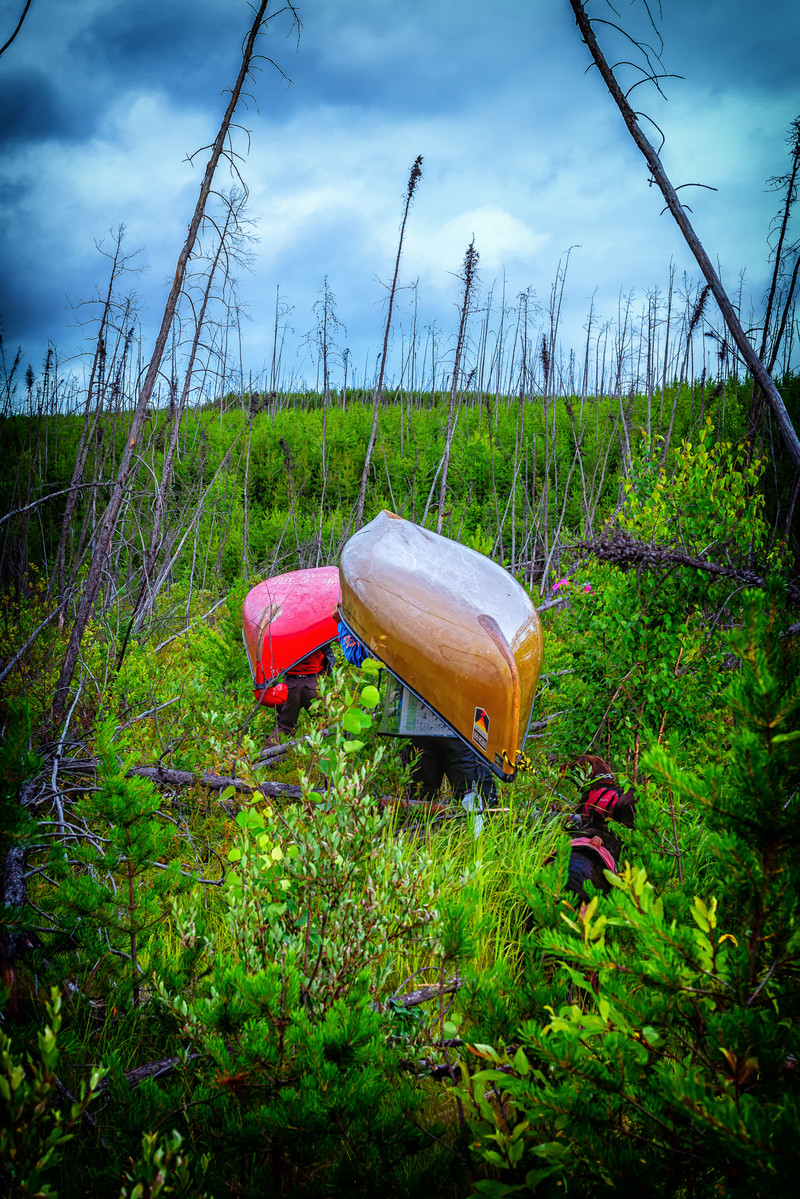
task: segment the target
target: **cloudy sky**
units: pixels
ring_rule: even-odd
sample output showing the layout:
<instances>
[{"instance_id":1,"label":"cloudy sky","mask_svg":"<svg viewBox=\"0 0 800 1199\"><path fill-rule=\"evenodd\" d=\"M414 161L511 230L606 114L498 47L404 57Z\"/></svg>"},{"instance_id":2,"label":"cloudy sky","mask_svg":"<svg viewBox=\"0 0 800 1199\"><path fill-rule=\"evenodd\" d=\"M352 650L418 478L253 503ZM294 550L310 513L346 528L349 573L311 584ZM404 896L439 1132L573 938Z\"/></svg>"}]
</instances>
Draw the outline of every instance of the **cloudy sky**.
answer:
<instances>
[{"instance_id":1,"label":"cloudy sky","mask_svg":"<svg viewBox=\"0 0 800 1199\"><path fill-rule=\"evenodd\" d=\"M415 155L424 156L423 175L410 217L401 271L401 323L409 321L413 282L417 282L418 321L448 332L457 324L458 270L474 234L484 298L492 287L512 298L527 287L546 304L559 263L570 250L562 338L577 348L590 303L601 318L613 319L621 292L640 298L666 283L671 260L679 276L698 273L612 102L589 63L567 0L296 0L303 27L298 42L279 15L262 47L291 81L291 86L266 62L243 122L250 131L250 149L242 168L256 235L252 265L239 279L244 367L257 376L270 359L276 288L289 310L288 368L314 375L303 336L314 326L313 308L328 277L355 370L373 362L382 338L384 284L391 278L406 181ZM7 357L19 344L36 369L50 340L64 359L82 348L79 302L105 288L112 231L122 224L139 273L130 278L141 305L146 347L151 344L202 177L205 155L186 156L213 141L251 12L244 0L33 0L19 36L0 58L0 310ZM800 112L800 5L796 0L663 0L663 69L682 77L665 81L666 104L647 86L632 94L667 135L662 158L674 184L701 183L717 190L684 190L697 232L733 291L744 273L746 297L757 305L767 283L767 231L779 205L765 180L787 168L787 126ZM617 18L603 0L591 0L589 12L638 30L645 16L644 0L620 0ZM0 45L11 35L25 0L1 0ZM608 26L596 28L611 58L630 58Z\"/></svg>"}]
</instances>

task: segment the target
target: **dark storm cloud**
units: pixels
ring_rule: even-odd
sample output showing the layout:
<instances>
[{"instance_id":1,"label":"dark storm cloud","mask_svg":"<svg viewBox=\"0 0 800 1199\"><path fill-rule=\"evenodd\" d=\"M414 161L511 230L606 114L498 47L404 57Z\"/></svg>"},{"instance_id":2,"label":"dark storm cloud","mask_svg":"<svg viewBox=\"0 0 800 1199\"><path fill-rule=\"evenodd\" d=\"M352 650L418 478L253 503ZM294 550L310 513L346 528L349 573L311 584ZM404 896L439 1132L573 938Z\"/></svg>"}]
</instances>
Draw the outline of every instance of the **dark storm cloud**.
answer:
<instances>
[{"instance_id":1,"label":"dark storm cloud","mask_svg":"<svg viewBox=\"0 0 800 1199\"><path fill-rule=\"evenodd\" d=\"M800 90L798 86L798 6L794 0L766 0L762 4L741 3L733 4L728 0L704 0L703 4L683 5L665 4L666 29L664 60L667 69L701 81L705 79L713 89L740 88L747 90L765 88L772 92L784 90L795 95L800 111Z\"/></svg>"},{"instance_id":2,"label":"dark storm cloud","mask_svg":"<svg viewBox=\"0 0 800 1199\"><path fill-rule=\"evenodd\" d=\"M47 279L38 274L36 262L23 254L8 264L0 283L0 331L16 352L17 345L40 346L42 329L59 329L64 323L64 295L54 294ZM13 313L13 336L9 338L7 313Z\"/></svg>"},{"instance_id":3,"label":"dark storm cloud","mask_svg":"<svg viewBox=\"0 0 800 1199\"><path fill-rule=\"evenodd\" d=\"M120 88L157 86L169 93L197 102L207 92L212 96L220 92L219 82L235 60L237 41L230 33L241 28L241 13L232 14L234 6L215 3L194 3L190 5L142 0L136 4L106 4L99 8L88 23L75 31L69 42L69 55L86 66L87 70L95 74L94 86Z\"/></svg>"},{"instance_id":4,"label":"dark storm cloud","mask_svg":"<svg viewBox=\"0 0 800 1199\"><path fill-rule=\"evenodd\" d=\"M289 89L266 61L255 85L256 103L238 115L253 134L244 173L250 190L249 215L260 222L255 274L242 279L242 299L251 306L245 348L255 361L271 343L270 322L276 287L290 306L298 341L313 324L313 305L327 273L356 359L379 339L381 284L393 261L402 194L414 155L425 155L423 184L415 201L403 263L405 285L419 276L423 320L451 321L454 277L471 234L476 231L484 286L508 275L509 294L531 285L546 297L558 260L571 244L570 284L579 332L591 296L613 316L619 289L659 287L671 257L691 272L680 237L647 182L647 172L583 47L566 0L297 0L303 26L299 54L284 18L275 23L261 47L295 83ZM122 222L150 270L137 280L150 321L157 320L202 174L203 154L188 168L183 157L211 141L237 68L250 13L246 0L34 0L25 26L0 63L0 112L7 111L0 183L0 306L8 320L8 336L36 345L75 340L65 295L89 296L106 269L93 244ZM800 7L795 1L669 0L663 4L663 68L686 77L666 82L668 105L642 87L632 94L668 133L664 159L679 181L705 181L720 190L692 194L699 234L732 279L746 266L750 279L764 275L764 236L775 202L764 212L764 179L785 169L784 130L799 108L788 97L795 86ZM614 12L600 0L590 0L594 16L646 26L646 8L640 1ZM611 57L630 57L629 48L605 25L601 37Z\"/></svg>"},{"instance_id":5,"label":"dark storm cloud","mask_svg":"<svg viewBox=\"0 0 800 1199\"><path fill-rule=\"evenodd\" d=\"M296 104L332 99L338 104L410 115L456 111L488 85L502 90L510 80L532 70L531 46L554 40L570 25L566 11L550 4L537 6L515 0L501 6L464 4L461 0L442 0L433 6L426 0L409 0L401 6L381 0L341 7L312 3L310 13L303 30L299 60L291 66L297 87Z\"/></svg>"},{"instance_id":6,"label":"dark storm cloud","mask_svg":"<svg viewBox=\"0 0 800 1199\"><path fill-rule=\"evenodd\" d=\"M34 69L13 68L0 76L0 144L35 143L47 137L59 136L66 132L68 126L59 99L57 90L45 73Z\"/></svg>"}]
</instances>

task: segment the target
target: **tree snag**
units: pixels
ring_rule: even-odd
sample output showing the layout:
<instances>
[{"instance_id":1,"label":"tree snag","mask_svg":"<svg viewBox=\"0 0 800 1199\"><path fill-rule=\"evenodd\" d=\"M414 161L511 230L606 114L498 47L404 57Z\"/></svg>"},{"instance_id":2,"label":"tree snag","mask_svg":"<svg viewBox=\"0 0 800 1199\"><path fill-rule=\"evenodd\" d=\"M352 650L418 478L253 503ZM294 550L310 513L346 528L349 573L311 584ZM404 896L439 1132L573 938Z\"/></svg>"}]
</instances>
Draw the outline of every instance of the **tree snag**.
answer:
<instances>
[{"instance_id":1,"label":"tree snag","mask_svg":"<svg viewBox=\"0 0 800 1199\"><path fill-rule=\"evenodd\" d=\"M781 397L768 371L744 332L734 307L695 232L655 149L643 132L635 113L601 51L585 9L584 0L569 0L583 39L591 54L604 82L617 106L635 143L646 159L653 180L658 186L674 218L712 291L730 333L749 370L769 403L785 446L796 469L800 472L800 441Z\"/></svg>"},{"instance_id":2,"label":"tree snag","mask_svg":"<svg viewBox=\"0 0 800 1199\"><path fill-rule=\"evenodd\" d=\"M76 666L82 638L89 619L104 575L120 513L126 494L139 439L159 372L178 303L184 284L188 264L196 242L217 167L225 149L233 118L245 82L253 66L257 38L268 19L267 10L270 0L260 0L243 49L241 66L208 160L195 209L184 245L180 253L153 353L142 383L115 481L96 541L80 606L77 613L53 699L53 717L57 722L63 714L68 691ZM288 8L297 24L297 17L292 4L287 2L280 11Z\"/></svg>"}]
</instances>

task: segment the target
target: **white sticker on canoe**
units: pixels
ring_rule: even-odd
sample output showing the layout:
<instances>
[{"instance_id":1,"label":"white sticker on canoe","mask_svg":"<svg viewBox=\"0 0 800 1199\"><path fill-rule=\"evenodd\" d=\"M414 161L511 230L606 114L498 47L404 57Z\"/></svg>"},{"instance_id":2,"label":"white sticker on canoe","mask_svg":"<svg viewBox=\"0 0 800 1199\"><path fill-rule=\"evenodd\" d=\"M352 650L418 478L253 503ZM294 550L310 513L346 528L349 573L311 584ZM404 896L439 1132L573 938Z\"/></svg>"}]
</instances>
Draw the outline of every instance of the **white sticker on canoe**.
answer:
<instances>
[{"instance_id":1,"label":"white sticker on canoe","mask_svg":"<svg viewBox=\"0 0 800 1199\"><path fill-rule=\"evenodd\" d=\"M488 745L489 719L488 715L484 709L480 707L475 707L472 738L482 751L486 751Z\"/></svg>"}]
</instances>

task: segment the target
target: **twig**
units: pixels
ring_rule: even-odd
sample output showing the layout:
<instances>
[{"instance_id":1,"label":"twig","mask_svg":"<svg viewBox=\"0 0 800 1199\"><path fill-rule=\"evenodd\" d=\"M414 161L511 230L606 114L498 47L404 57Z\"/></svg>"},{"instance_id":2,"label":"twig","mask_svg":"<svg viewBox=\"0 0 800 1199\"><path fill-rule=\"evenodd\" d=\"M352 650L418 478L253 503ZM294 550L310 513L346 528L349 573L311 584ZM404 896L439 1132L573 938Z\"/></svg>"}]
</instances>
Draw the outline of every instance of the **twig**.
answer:
<instances>
[{"instance_id":1,"label":"twig","mask_svg":"<svg viewBox=\"0 0 800 1199\"><path fill-rule=\"evenodd\" d=\"M148 651L148 654L157 653L178 638L186 634L198 621L205 620L220 606L231 598L227 595L216 602L206 613L190 622L184 629L169 638L154 648Z\"/></svg>"},{"instance_id":2,"label":"twig","mask_svg":"<svg viewBox=\"0 0 800 1199\"><path fill-rule=\"evenodd\" d=\"M303 736L274 746L265 748L259 758L254 764L256 768L267 765L272 765L283 758L291 750L309 740L312 734L307 734ZM328 729L324 728L322 731L322 736L327 737L332 735Z\"/></svg>"},{"instance_id":3,"label":"twig","mask_svg":"<svg viewBox=\"0 0 800 1199\"><path fill-rule=\"evenodd\" d=\"M117 727L115 731L115 736L135 723L144 719L177 702L181 696L176 696L170 700L156 706L132 718L124 724Z\"/></svg>"},{"instance_id":4,"label":"twig","mask_svg":"<svg viewBox=\"0 0 800 1199\"><path fill-rule=\"evenodd\" d=\"M102 1135L98 1133L96 1122L94 1118L86 1109L81 1112L81 1119L92 1134L98 1137L98 1140L103 1149L107 1150L108 1146ZM66 1087L56 1075L55 1081L58 1091L72 1104L76 1106L78 1102L75 1097ZM103 1085L104 1079L100 1085Z\"/></svg>"},{"instance_id":5,"label":"twig","mask_svg":"<svg viewBox=\"0 0 800 1199\"><path fill-rule=\"evenodd\" d=\"M0 525L15 516L23 514L51 500L78 490L98 488L102 488L107 486L106 480L100 482L82 483L60 491L51 493L31 502L25 506L6 513L0 519Z\"/></svg>"},{"instance_id":6,"label":"twig","mask_svg":"<svg viewBox=\"0 0 800 1199\"><path fill-rule=\"evenodd\" d=\"M586 747L585 752L587 754L600 732L610 711L625 683L638 665L638 661L631 668L621 681L603 715L594 735Z\"/></svg>"},{"instance_id":7,"label":"twig","mask_svg":"<svg viewBox=\"0 0 800 1199\"><path fill-rule=\"evenodd\" d=\"M81 679L75 697L66 719L55 752L51 780L53 791L54 801L58 815L58 830L59 834L63 833L64 823L64 815L56 780L58 771L58 765L61 755L64 742L71 719L81 693L83 684Z\"/></svg>"},{"instance_id":8,"label":"twig","mask_svg":"<svg viewBox=\"0 0 800 1199\"><path fill-rule=\"evenodd\" d=\"M683 876L681 852L680 850L675 813L674 801L671 788L668 793L669 797L669 805L673 832L675 851L675 856L677 861L678 875L679 881L682 886L683 882Z\"/></svg>"},{"instance_id":9,"label":"twig","mask_svg":"<svg viewBox=\"0 0 800 1199\"><path fill-rule=\"evenodd\" d=\"M390 1001L396 1005L410 1008L435 999L439 999L447 994L452 994L459 990L463 983L462 979L455 977L441 984L423 987L400 996L392 996Z\"/></svg>"},{"instance_id":10,"label":"twig","mask_svg":"<svg viewBox=\"0 0 800 1199\"><path fill-rule=\"evenodd\" d=\"M66 606L67 600L64 599L40 624L33 633L0 674L0 683L4 680L6 676L23 656L50 621Z\"/></svg>"}]
</instances>

